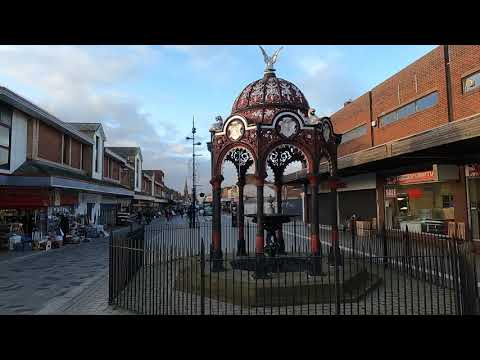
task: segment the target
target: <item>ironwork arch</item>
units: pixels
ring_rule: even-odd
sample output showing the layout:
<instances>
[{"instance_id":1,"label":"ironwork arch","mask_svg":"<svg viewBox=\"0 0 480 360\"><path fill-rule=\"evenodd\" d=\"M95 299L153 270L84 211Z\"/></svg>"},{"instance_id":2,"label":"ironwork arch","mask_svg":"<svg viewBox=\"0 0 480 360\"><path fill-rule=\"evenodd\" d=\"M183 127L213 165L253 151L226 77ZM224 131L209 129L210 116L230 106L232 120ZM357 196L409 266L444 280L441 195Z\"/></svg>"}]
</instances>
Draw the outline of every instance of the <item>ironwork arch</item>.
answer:
<instances>
[{"instance_id":1,"label":"ironwork arch","mask_svg":"<svg viewBox=\"0 0 480 360\"><path fill-rule=\"evenodd\" d=\"M225 155L221 161L222 165L226 162L229 162L233 164L237 172L237 177L241 178L245 176L249 168L255 163L255 159L251 152L246 148L242 146L237 146L230 149Z\"/></svg>"},{"instance_id":2,"label":"ironwork arch","mask_svg":"<svg viewBox=\"0 0 480 360\"><path fill-rule=\"evenodd\" d=\"M284 143L278 145L274 147L266 154L265 165L270 167L274 174L276 180L280 180L285 171L286 168L291 164L298 161L308 169L309 167L309 162L308 157L300 147L296 145L288 143Z\"/></svg>"}]
</instances>

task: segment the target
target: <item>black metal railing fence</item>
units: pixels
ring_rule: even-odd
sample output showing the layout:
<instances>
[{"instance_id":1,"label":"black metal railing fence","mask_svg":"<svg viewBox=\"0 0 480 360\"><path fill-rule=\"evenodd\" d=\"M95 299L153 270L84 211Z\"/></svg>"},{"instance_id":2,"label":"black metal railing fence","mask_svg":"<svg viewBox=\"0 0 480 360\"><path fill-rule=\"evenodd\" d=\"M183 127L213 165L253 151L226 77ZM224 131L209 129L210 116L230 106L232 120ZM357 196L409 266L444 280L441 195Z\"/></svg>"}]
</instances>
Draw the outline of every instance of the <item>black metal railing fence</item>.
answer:
<instances>
[{"instance_id":1,"label":"black metal railing fence","mask_svg":"<svg viewBox=\"0 0 480 360\"><path fill-rule=\"evenodd\" d=\"M263 264L255 256L255 224L246 221L244 229L247 256L237 256L238 228L222 223L222 248L221 271L215 271L210 255L211 223L201 223L194 229L182 224L152 224L144 227L143 232L132 233L127 237L110 239L110 278L109 303L142 314L316 314L409 314L477 314L479 300L477 258L468 248L468 243L443 236L390 229L339 232L339 255L331 259L331 229L327 226L320 226L321 255L310 256L309 225L297 221L283 225L282 231L288 256L266 257ZM259 277L260 265L268 276Z\"/></svg>"}]
</instances>

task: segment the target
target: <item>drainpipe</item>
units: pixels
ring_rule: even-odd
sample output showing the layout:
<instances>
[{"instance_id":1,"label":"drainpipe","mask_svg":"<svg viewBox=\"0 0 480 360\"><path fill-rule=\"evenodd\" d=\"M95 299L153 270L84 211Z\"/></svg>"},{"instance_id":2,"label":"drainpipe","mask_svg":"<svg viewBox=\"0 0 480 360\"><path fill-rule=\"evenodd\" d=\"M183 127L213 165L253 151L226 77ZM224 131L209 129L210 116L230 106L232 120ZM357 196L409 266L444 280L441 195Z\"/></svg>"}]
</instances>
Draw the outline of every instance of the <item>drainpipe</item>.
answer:
<instances>
[{"instance_id":1,"label":"drainpipe","mask_svg":"<svg viewBox=\"0 0 480 360\"><path fill-rule=\"evenodd\" d=\"M449 46L447 45L443 45L444 55L445 72L446 76L446 92L447 96L448 118L448 122L452 122L453 120L453 111L451 82L450 62L449 53Z\"/></svg>"}]
</instances>

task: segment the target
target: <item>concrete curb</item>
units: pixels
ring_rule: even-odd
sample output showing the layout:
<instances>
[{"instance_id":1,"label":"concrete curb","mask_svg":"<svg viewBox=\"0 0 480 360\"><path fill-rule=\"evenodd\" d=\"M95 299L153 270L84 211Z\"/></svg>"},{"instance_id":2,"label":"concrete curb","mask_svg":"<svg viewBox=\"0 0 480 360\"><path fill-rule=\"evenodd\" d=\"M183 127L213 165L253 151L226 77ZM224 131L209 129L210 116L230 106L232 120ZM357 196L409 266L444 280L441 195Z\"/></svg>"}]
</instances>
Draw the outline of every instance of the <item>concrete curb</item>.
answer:
<instances>
[{"instance_id":1,"label":"concrete curb","mask_svg":"<svg viewBox=\"0 0 480 360\"><path fill-rule=\"evenodd\" d=\"M66 304L71 301L78 296L84 291L91 285L100 280L101 278L105 277L108 271L104 271L88 280L80 286L75 287L66 294L60 298L55 298L51 300L40 310L35 313L35 315L46 315L59 314Z\"/></svg>"}]
</instances>

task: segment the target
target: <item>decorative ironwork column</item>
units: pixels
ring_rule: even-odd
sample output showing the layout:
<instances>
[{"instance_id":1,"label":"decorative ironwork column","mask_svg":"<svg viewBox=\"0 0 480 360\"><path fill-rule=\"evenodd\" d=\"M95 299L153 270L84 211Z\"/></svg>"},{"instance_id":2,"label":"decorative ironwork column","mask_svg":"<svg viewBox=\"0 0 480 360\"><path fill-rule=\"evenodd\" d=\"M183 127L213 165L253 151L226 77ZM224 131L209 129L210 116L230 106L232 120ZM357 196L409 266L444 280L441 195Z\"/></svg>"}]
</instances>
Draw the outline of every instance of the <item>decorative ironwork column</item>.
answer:
<instances>
[{"instance_id":1,"label":"decorative ironwork column","mask_svg":"<svg viewBox=\"0 0 480 360\"><path fill-rule=\"evenodd\" d=\"M213 209L212 226L212 240L211 251L212 267L212 271L219 271L223 270L222 261L221 238L221 184L224 179L222 175L217 175L216 177L212 178L210 182L212 186Z\"/></svg>"},{"instance_id":2,"label":"decorative ironwork column","mask_svg":"<svg viewBox=\"0 0 480 360\"><path fill-rule=\"evenodd\" d=\"M311 251L312 255L316 256L320 255L319 225L318 199L318 191L319 179L318 175L310 174L307 176L310 187L311 192L310 205L310 235Z\"/></svg>"},{"instance_id":3,"label":"decorative ironwork column","mask_svg":"<svg viewBox=\"0 0 480 360\"><path fill-rule=\"evenodd\" d=\"M264 176L256 174L255 177L255 181L257 189L257 219L256 217L257 225L256 238L255 247L257 256L264 256L264 225L263 221L264 213Z\"/></svg>"},{"instance_id":4,"label":"decorative ironwork column","mask_svg":"<svg viewBox=\"0 0 480 360\"><path fill-rule=\"evenodd\" d=\"M240 176L237 183L238 187L238 208L237 212L238 218L238 235L237 256L246 256L246 247L244 229L244 196L245 176Z\"/></svg>"},{"instance_id":5,"label":"decorative ironwork column","mask_svg":"<svg viewBox=\"0 0 480 360\"><path fill-rule=\"evenodd\" d=\"M276 198L277 208L277 212L278 214L282 214L282 189L283 187L280 181L277 180L275 183ZM284 255L286 254L285 249L285 243L283 237L283 229L281 228L276 232L277 240L279 245L278 254Z\"/></svg>"},{"instance_id":6,"label":"decorative ironwork column","mask_svg":"<svg viewBox=\"0 0 480 360\"><path fill-rule=\"evenodd\" d=\"M311 266L309 270L311 275L321 275L321 246L319 236L319 224L318 201L318 194L319 176L315 174L308 174L307 178L310 186L311 194L311 199L310 203L311 207L310 214L310 233L311 253L312 257Z\"/></svg>"}]
</instances>

